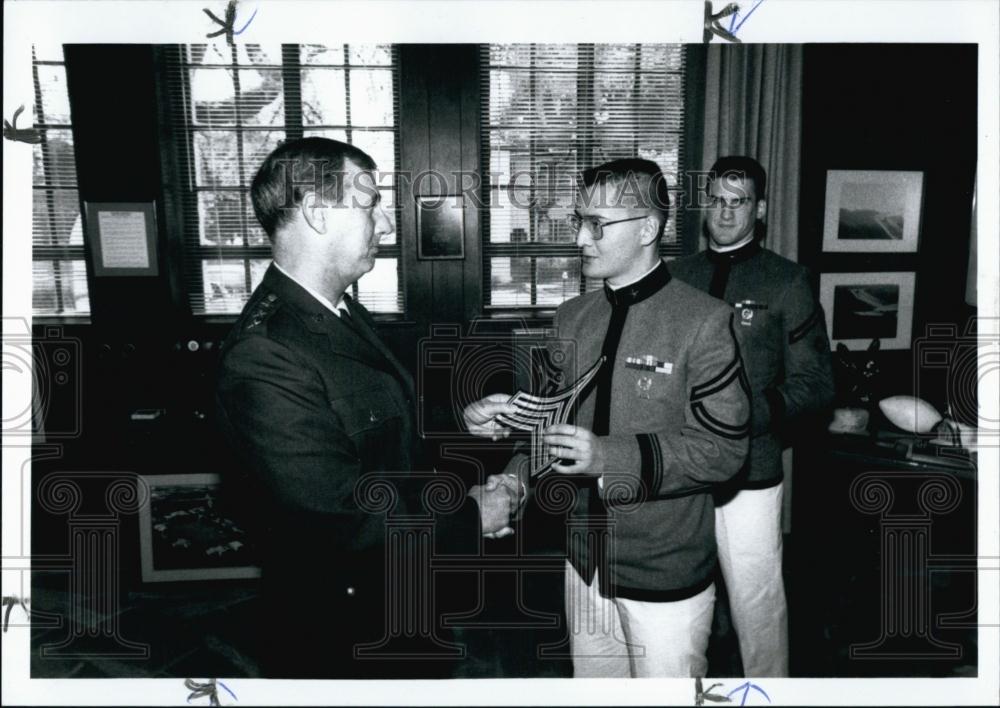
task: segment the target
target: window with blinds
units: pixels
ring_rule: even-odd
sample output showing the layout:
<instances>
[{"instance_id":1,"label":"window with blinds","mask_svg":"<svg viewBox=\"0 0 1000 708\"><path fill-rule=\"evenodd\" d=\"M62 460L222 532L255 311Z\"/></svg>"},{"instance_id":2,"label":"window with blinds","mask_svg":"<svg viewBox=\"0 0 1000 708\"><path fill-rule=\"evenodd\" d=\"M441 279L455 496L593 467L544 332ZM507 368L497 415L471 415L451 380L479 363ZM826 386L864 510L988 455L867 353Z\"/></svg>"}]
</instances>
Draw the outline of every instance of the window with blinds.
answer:
<instances>
[{"instance_id":1,"label":"window with blinds","mask_svg":"<svg viewBox=\"0 0 1000 708\"><path fill-rule=\"evenodd\" d=\"M37 44L32 46L32 75L34 87L35 111L34 126L42 138L33 148L32 273L32 310L34 316L86 316L90 311L82 222L76 174L75 158L65 66L62 46ZM31 116L21 116L22 128Z\"/></svg>"},{"instance_id":2,"label":"window with blinds","mask_svg":"<svg viewBox=\"0 0 1000 708\"><path fill-rule=\"evenodd\" d=\"M484 213L484 304L486 308L553 308L568 299L601 285L582 276L575 235L564 221L573 209L576 175L584 169L613 159L638 156L655 161L662 168L672 192L671 207L676 206L683 133L684 60L683 45L649 44L605 45L535 44L491 44L482 48L482 164L489 165L489 180L484 179L484 198L490 206ZM672 208L672 218L661 244L663 256L679 255L680 211Z\"/></svg>"},{"instance_id":3,"label":"window with blinds","mask_svg":"<svg viewBox=\"0 0 1000 708\"><path fill-rule=\"evenodd\" d=\"M183 136L178 162L183 184L184 280L194 314L238 313L263 275L272 255L269 239L254 218L248 187L264 158L284 140L312 136L328 137L354 144L372 156L378 167L378 185L389 217L398 223L395 175L398 163L398 72L395 48L388 45L278 45L213 43L169 48L165 56L170 116L174 135ZM353 286L352 295L373 312L394 313L403 312L398 239L394 234L382 240L375 268Z\"/></svg>"}]
</instances>

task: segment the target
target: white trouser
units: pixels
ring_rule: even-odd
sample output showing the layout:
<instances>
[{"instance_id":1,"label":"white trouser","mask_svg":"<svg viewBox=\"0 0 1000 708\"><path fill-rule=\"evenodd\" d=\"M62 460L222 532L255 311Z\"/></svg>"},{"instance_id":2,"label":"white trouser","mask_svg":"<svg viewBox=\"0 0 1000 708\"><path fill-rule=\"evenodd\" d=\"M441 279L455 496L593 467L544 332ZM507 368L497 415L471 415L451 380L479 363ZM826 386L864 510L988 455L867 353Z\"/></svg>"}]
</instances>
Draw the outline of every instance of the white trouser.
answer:
<instances>
[{"instance_id":1,"label":"white trouser","mask_svg":"<svg viewBox=\"0 0 1000 708\"><path fill-rule=\"evenodd\" d=\"M704 677L707 671L706 655L715 600L715 584L692 597L674 602L647 602L620 598L610 599L601 596L597 576L589 587L568 561L565 579L565 603L570 633L570 645L574 668L574 676L587 678Z\"/></svg>"},{"instance_id":2,"label":"white trouser","mask_svg":"<svg viewBox=\"0 0 1000 708\"><path fill-rule=\"evenodd\" d=\"M727 503L716 508L716 532L719 560L727 590L733 623L738 637L745 677L788 677L788 663L787 608L782 575L782 533L781 528L782 484L759 490L741 490Z\"/></svg>"}]
</instances>

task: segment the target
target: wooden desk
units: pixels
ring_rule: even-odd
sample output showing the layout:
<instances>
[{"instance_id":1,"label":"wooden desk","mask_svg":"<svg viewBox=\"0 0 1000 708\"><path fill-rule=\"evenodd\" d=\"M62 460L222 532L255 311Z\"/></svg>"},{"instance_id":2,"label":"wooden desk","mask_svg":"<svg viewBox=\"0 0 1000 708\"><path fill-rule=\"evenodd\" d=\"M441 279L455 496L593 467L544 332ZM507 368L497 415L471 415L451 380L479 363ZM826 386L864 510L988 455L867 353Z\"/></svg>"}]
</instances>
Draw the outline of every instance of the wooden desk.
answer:
<instances>
[{"instance_id":1,"label":"wooden desk","mask_svg":"<svg viewBox=\"0 0 1000 708\"><path fill-rule=\"evenodd\" d=\"M975 662L976 477L975 461L942 455L904 455L909 441L826 433L810 445L796 449L796 478L793 512L795 523L788 556L791 650L794 676L958 676Z\"/></svg>"}]
</instances>

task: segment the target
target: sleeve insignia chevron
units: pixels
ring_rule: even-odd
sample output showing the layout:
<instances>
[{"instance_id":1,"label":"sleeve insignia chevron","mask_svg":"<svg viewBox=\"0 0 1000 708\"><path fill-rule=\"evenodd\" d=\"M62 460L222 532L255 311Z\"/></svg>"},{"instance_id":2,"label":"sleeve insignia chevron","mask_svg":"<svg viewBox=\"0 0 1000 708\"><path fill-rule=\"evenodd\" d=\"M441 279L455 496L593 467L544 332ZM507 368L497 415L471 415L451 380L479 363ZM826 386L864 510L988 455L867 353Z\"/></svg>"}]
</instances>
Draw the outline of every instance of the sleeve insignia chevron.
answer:
<instances>
[{"instance_id":1,"label":"sleeve insignia chevron","mask_svg":"<svg viewBox=\"0 0 1000 708\"><path fill-rule=\"evenodd\" d=\"M739 439L749 435L750 426L749 419L740 425L733 425L721 420L710 413L705 404L704 400L710 396L723 390L735 381L745 393L749 390L749 386L738 349L735 357L721 372L708 381L693 387L690 396L690 406L695 417L704 428L715 434L728 439Z\"/></svg>"},{"instance_id":2,"label":"sleeve insignia chevron","mask_svg":"<svg viewBox=\"0 0 1000 708\"><path fill-rule=\"evenodd\" d=\"M802 339L820 318L820 308L815 308L808 318L804 322L794 329L789 332L788 338L789 344L793 344Z\"/></svg>"}]
</instances>

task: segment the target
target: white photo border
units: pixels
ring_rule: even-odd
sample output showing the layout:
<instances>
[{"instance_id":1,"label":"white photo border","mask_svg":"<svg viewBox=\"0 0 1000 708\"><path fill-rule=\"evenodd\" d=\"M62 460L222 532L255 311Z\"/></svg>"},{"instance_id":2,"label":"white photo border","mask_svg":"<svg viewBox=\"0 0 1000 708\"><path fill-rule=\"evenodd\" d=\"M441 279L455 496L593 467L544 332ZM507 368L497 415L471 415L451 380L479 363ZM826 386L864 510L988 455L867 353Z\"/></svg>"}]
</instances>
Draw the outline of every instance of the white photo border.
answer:
<instances>
[{"instance_id":1,"label":"white photo border","mask_svg":"<svg viewBox=\"0 0 1000 708\"><path fill-rule=\"evenodd\" d=\"M243 40L318 43L347 39L359 43L388 42L702 42L703 0L603 3L572 0L493 0L460 3L449 0L401 0L321 2L240 1L240 18L260 11ZM841 0L747 0L739 4L756 12L738 34L745 43L878 42L972 43L978 45L978 224L978 316L983 322L1000 322L1000 258L996 226L1000 221L1000 103L1000 8L994 0L967 0L945 3L904 0L871 0L863 4ZM497 679L434 681L288 681L265 679L223 679L237 699L220 690L221 705L410 704L418 705L539 704L568 705L691 705L695 700L694 679L605 680ZM993 705L1000 690L1000 528L997 501L1000 497L1000 448L987 446L978 451L981 474L978 484L978 676L966 678L839 678L764 679L772 704L913 705ZM226 0L195 2L48 1L7 3L4 8L4 117L10 119L20 104L27 105L19 127L30 125L32 97L30 62L32 42L85 43L204 43L205 33L219 29L202 11L203 7L223 16ZM209 697L191 698L183 679L32 679L30 675L30 628L16 606L2 644L2 703L9 705L208 705ZM31 146L4 140L3 330L6 336L31 323L31 219ZM3 596L30 594L32 465L40 451L5 433L3 443ZM4 420L31 405L30 375L3 369ZM996 425L1000 412L995 378L980 376L979 399L981 425ZM745 679L705 679L704 688L719 684L712 695L727 694Z\"/></svg>"}]
</instances>

